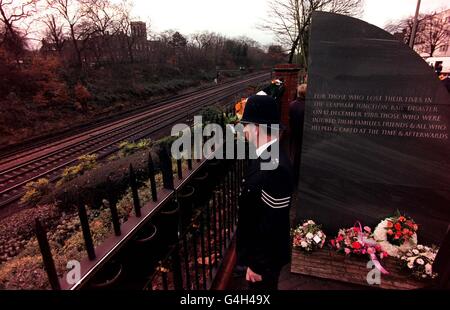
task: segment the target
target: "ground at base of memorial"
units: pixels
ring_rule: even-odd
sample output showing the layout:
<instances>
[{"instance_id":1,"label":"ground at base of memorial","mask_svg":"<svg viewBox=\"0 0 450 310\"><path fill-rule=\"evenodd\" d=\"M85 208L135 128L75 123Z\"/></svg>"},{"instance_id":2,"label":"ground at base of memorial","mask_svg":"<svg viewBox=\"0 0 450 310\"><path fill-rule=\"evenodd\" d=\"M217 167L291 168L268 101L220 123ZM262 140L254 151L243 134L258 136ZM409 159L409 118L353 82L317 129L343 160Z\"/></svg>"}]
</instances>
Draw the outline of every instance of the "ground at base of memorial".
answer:
<instances>
[{"instance_id":1,"label":"ground at base of memorial","mask_svg":"<svg viewBox=\"0 0 450 310\"><path fill-rule=\"evenodd\" d=\"M291 267L288 263L282 270L280 274L278 290L362 290L373 289L369 287L332 280L309 276L296 274L290 272ZM234 274L230 279L226 289L233 290L246 290L248 287L245 279L245 275ZM291 227L293 227L295 220L295 207L297 204L297 195L294 195L290 212L291 223Z\"/></svg>"},{"instance_id":2,"label":"ground at base of memorial","mask_svg":"<svg viewBox=\"0 0 450 310\"><path fill-rule=\"evenodd\" d=\"M283 268L280 275L278 289L281 290L366 290L371 288L363 286L348 283L302 275L294 274L290 272L290 264L289 264ZM233 290L247 290L247 284L245 280L245 276L235 276L237 277L232 277L226 289Z\"/></svg>"}]
</instances>

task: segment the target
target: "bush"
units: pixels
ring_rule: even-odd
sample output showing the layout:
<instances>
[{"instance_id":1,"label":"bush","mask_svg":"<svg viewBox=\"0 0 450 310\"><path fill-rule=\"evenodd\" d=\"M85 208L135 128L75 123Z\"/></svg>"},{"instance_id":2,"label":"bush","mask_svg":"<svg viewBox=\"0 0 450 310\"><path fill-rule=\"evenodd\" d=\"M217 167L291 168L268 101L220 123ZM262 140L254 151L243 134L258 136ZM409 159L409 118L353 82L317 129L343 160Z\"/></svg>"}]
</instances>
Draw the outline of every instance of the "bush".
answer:
<instances>
[{"instance_id":1,"label":"bush","mask_svg":"<svg viewBox=\"0 0 450 310\"><path fill-rule=\"evenodd\" d=\"M133 142L127 141L121 142L118 147L119 147L119 157L123 158L135 153L140 150L150 149L151 145L151 140L149 139L142 139L137 142Z\"/></svg>"},{"instance_id":2,"label":"bush","mask_svg":"<svg viewBox=\"0 0 450 310\"><path fill-rule=\"evenodd\" d=\"M201 111L202 119L203 123L206 124L214 122L217 122L217 120L223 112L222 111L219 107L214 106L210 106L210 107L203 108Z\"/></svg>"},{"instance_id":3,"label":"bush","mask_svg":"<svg viewBox=\"0 0 450 310\"><path fill-rule=\"evenodd\" d=\"M61 176L61 180L57 182L57 187L58 187L67 182L83 174L87 171L91 170L96 167L96 165L97 155L93 154L91 155L84 155L79 157L78 159L79 163L78 165L65 168Z\"/></svg>"},{"instance_id":4,"label":"bush","mask_svg":"<svg viewBox=\"0 0 450 310\"><path fill-rule=\"evenodd\" d=\"M47 274L46 273L40 256L27 256L21 258L15 259L6 263L0 270L0 289L49 289Z\"/></svg>"},{"instance_id":5,"label":"bush","mask_svg":"<svg viewBox=\"0 0 450 310\"><path fill-rule=\"evenodd\" d=\"M81 202L85 203L93 207L99 207L102 203L103 199L107 199L109 192L113 192L117 196L124 193L129 186L129 165L132 164L134 168L138 182L142 182L147 177L148 153L151 151L145 150L141 150L127 157L104 163L101 167L86 171L81 175L62 183L50 194L44 197L41 201L43 203L51 203L56 202L64 208L68 208ZM158 155L154 154L152 155L155 165L155 170L159 165Z\"/></svg>"},{"instance_id":6,"label":"bush","mask_svg":"<svg viewBox=\"0 0 450 310\"><path fill-rule=\"evenodd\" d=\"M34 182L30 182L25 185L25 193L22 198L21 197L20 203L25 204L36 205L36 204L42 197L50 192L50 189L49 180L44 178L41 178Z\"/></svg>"}]
</instances>

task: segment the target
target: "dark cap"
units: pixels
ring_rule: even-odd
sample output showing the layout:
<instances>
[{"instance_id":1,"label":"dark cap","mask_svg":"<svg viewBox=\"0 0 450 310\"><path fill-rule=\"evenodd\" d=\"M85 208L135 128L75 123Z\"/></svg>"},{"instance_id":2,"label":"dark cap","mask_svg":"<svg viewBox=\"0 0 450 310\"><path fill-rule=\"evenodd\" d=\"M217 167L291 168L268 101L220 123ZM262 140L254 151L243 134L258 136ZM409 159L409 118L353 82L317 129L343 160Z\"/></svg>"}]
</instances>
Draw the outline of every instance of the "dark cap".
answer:
<instances>
[{"instance_id":1,"label":"dark cap","mask_svg":"<svg viewBox=\"0 0 450 310\"><path fill-rule=\"evenodd\" d=\"M264 124L270 126L277 124L278 126L280 123L280 118L279 113L278 106L276 102L271 96L263 95L256 95L249 97L246 103L241 123L246 124L250 123L259 124Z\"/></svg>"}]
</instances>

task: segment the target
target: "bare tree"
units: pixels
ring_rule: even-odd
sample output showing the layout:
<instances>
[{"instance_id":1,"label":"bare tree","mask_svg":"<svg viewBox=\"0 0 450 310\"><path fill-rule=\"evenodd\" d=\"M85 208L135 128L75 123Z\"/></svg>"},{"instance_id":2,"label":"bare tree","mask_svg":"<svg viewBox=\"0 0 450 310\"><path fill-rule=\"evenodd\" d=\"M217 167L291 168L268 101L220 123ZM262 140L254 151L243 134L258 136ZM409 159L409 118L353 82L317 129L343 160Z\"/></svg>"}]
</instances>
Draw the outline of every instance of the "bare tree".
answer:
<instances>
[{"instance_id":1,"label":"bare tree","mask_svg":"<svg viewBox=\"0 0 450 310\"><path fill-rule=\"evenodd\" d=\"M82 69L83 63L82 56L83 42L87 41L92 33L92 30L87 19L87 9L86 2L82 0L47 0L49 8L55 10L64 21L69 30L69 33L75 53L77 66Z\"/></svg>"},{"instance_id":2,"label":"bare tree","mask_svg":"<svg viewBox=\"0 0 450 310\"><path fill-rule=\"evenodd\" d=\"M121 29L120 25L121 21L121 10L119 6L112 3L108 0L85 0L86 12L86 16L92 27L92 35L98 38L93 46L88 46L93 50L96 55L97 60L104 56L109 55L110 62L117 62L116 55L113 51L117 46L111 46L117 41L115 35L119 33Z\"/></svg>"},{"instance_id":3,"label":"bare tree","mask_svg":"<svg viewBox=\"0 0 450 310\"><path fill-rule=\"evenodd\" d=\"M450 28L448 24L443 19L439 18L437 14L433 13L426 16L421 25L417 34L417 43L421 52L428 53L431 58L436 51L447 44L450 33Z\"/></svg>"},{"instance_id":4,"label":"bare tree","mask_svg":"<svg viewBox=\"0 0 450 310\"><path fill-rule=\"evenodd\" d=\"M300 51L303 63L306 67L307 61L307 54L308 34L311 21L312 13L317 10L326 11L348 15L357 16L362 13L362 8L363 0L269 0L269 14L268 18L264 20L260 28L274 34L280 44L288 49L289 53L289 63L293 62L296 52Z\"/></svg>"},{"instance_id":5,"label":"bare tree","mask_svg":"<svg viewBox=\"0 0 450 310\"><path fill-rule=\"evenodd\" d=\"M398 33L401 34L404 43L408 45L409 45L411 38L412 31L414 22L414 17L412 16L410 17L395 21L391 21L384 26L384 30L388 31L390 33L394 34ZM417 29L421 29L422 28L422 24L425 19L427 15L423 14L418 15L418 20Z\"/></svg>"},{"instance_id":6,"label":"bare tree","mask_svg":"<svg viewBox=\"0 0 450 310\"><path fill-rule=\"evenodd\" d=\"M17 25L22 22L36 12L36 6L39 0L16 1L18 0L0 0L0 24L1 28L0 39L0 46L5 47L8 51L13 53L17 57L22 53L25 47L25 35Z\"/></svg>"},{"instance_id":7,"label":"bare tree","mask_svg":"<svg viewBox=\"0 0 450 310\"><path fill-rule=\"evenodd\" d=\"M65 43L65 36L62 24L58 22L54 14L51 14L46 16L43 20L43 22L46 28L45 31L45 41L54 46L55 49L60 55Z\"/></svg>"},{"instance_id":8,"label":"bare tree","mask_svg":"<svg viewBox=\"0 0 450 310\"><path fill-rule=\"evenodd\" d=\"M136 42L136 38L132 33L132 13L131 13L134 3L131 1L124 0L117 9L119 14L118 19L118 32L124 36L126 47L127 52L129 60L132 64L135 61L134 48Z\"/></svg>"},{"instance_id":9,"label":"bare tree","mask_svg":"<svg viewBox=\"0 0 450 310\"><path fill-rule=\"evenodd\" d=\"M416 36L414 44L416 50L423 53L427 53L431 57L433 56L434 52L446 44L450 35L450 26L435 13L428 14L420 14L418 18L418 22ZM411 38L412 29L415 17L411 16L410 17L395 21L390 22L383 28L387 31L394 34L399 33L403 38L403 42L409 45Z\"/></svg>"}]
</instances>

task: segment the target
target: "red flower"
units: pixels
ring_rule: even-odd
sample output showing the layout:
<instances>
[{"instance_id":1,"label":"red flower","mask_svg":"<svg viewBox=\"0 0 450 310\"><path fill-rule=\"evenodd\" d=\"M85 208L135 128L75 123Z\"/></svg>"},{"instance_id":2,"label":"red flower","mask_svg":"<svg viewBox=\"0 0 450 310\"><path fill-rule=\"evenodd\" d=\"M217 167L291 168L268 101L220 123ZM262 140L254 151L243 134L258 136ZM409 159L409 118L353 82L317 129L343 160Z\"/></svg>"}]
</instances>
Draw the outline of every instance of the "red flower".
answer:
<instances>
[{"instance_id":1,"label":"red flower","mask_svg":"<svg viewBox=\"0 0 450 310\"><path fill-rule=\"evenodd\" d=\"M356 249L360 249L361 248L361 244L360 243L356 241L357 242L353 242L352 244L352 248Z\"/></svg>"},{"instance_id":2,"label":"red flower","mask_svg":"<svg viewBox=\"0 0 450 310\"><path fill-rule=\"evenodd\" d=\"M406 228L404 228L402 232L403 232L404 236L405 235L409 234L410 230Z\"/></svg>"},{"instance_id":3,"label":"red flower","mask_svg":"<svg viewBox=\"0 0 450 310\"><path fill-rule=\"evenodd\" d=\"M399 231L400 232L396 232L395 236L397 237L401 237L402 235L403 234Z\"/></svg>"},{"instance_id":4,"label":"red flower","mask_svg":"<svg viewBox=\"0 0 450 310\"><path fill-rule=\"evenodd\" d=\"M335 244L335 240L333 238L331 241L331 244L334 248Z\"/></svg>"},{"instance_id":5,"label":"red flower","mask_svg":"<svg viewBox=\"0 0 450 310\"><path fill-rule=\"evenodd\" d=\"M395 229L397 230L401 230L401 224L400 223L396 223L394 226Z\"/></svg>"},{"instance_id":6,"label":"red flower","mask_svg":"<svg viewBox=\"0 0 450 310\"><path fill-rule=\"evenodd\" d=\"M393 235L393 232L390 228L387 232L387 234L392 235Z\"/></svg>"},{"instance_id":7,"label":"red flower","mask_svg":"<svg viewBox=\"0 0 450 310\"><path fill-rule=\"evenodd\" d=\"M405 224L410 227L413 227L413 222L409 220L405 223Z\"/></svg>"},{"instance_id":8,"label":"red flower","mask_svg":"<svg viewBox=\"0 0 450 310\"><path fill-rule=\"evenodd\" d=\"M394 227L393 226L393 223L390 221L387 222L387 227L390 228Z\"/></svg>"},{"instance_id":9,"label":"red flower","mask_svg":"<svg viewBox=\"0 0 450 310\"><path fill-rule=\"evenodd\" d=\"M406 220L407 219L403 216L401 216L397 219L401 222L405 222Z\"/></svg>"}]
</instances>

